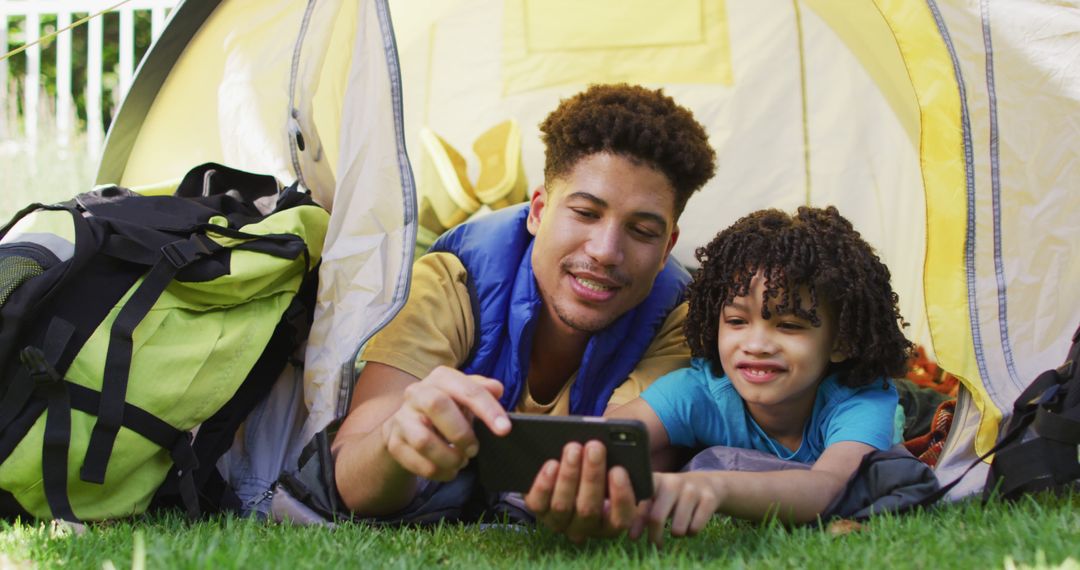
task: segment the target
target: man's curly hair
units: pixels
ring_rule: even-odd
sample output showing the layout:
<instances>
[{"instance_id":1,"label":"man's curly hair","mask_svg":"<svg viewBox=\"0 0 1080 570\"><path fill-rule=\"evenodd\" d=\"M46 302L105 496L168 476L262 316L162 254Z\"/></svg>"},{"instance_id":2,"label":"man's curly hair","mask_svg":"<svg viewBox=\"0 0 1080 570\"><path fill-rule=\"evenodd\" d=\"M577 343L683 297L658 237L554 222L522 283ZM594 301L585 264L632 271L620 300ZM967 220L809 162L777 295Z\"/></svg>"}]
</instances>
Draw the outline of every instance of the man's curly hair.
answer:
<instances>
[{"instance_id":1,"label":"man's curly hair","mask_svg":"<svg viewBox=\"0 0 1080 570\"><path fill-rule=\"evenodd\" d=\"M835 207L815 208L803 206L794 217L777 209L760 210L742 218L719 233L707 246L696 249L696 257L701 264L688 290L689 314L685 324L685 332L693 356L709 359L718 375L722 373L717 343L717 333L722 309L735 298L749 294L752 277L760 271L766 279L762 317L771 319L771 313L792 314L809 321L815 327L821 325L821 310L835 318L838 348L847 357L842 363L830 365L829 373L837 372L841 384L852 387L866 385L881 377L902 377L906 372L906 364L913 347L900 330L905 324L897 306L898 297L890 285L890 273L871 247ZM800 298L800 289L809 296L809 303Z\"/></svg>"},{"instance_id":2,"label":"man's curly hair","mask_svg":"<svg viewBox=\"0 0 1080 570\"><path fill-rule=\"evenodd\" d=\"M624 84L594 85L561 103L541 124L542 139L546 147L545 178L550 181L567 175L582 158L601 152L616 154L655 168L664 174L675 189L675 217L678 218L691 194L699 189L714 175L716 156L703 126L694 119L692 113L659 90Z\"/></svg>"}]
</instances>

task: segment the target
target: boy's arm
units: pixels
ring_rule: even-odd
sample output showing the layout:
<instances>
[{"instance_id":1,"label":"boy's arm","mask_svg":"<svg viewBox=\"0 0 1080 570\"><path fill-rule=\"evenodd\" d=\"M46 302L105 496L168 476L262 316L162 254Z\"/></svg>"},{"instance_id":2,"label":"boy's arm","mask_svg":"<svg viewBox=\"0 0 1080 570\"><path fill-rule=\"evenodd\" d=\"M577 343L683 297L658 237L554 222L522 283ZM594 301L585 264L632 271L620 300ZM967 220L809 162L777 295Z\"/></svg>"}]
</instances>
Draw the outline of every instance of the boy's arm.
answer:
<instances>
[{"instance_id":1,"label":"boy's arm","mask_svg":"<svg viewBox=\"0 0 1080 570\"><path fill-rule=\"evenodd\" d=\"M643 398L639 397L617 408L608 410L604 415L605 417L614 418L639 420L645 424L648 434L653 469L657 471L666 471L676 467L670 463L673 456L667 431L659 417L650 405Z\"/></svg>"},{"instance_id":2,"label":"boy's arm","mask_svg":"<svg viewBox=\"0 0 1080 570\"><path fill-rule=\"evenodd\" d=\"M647 528L651 542L661 544L665 520L671 519L671 532L673 536L693 535L701 530L713 514L718 512L735 517L758 520L774 515L785 524L814 521L844 488L851 475L855 472L863 456L873 450L872 446L852 441L842 441L829 446L810 470L795 470L764 472L705 471L685 473L658 473L654 474L655 494L652 502L643 502L629 536L636 539Z\"/></svg>"}]
</instances>

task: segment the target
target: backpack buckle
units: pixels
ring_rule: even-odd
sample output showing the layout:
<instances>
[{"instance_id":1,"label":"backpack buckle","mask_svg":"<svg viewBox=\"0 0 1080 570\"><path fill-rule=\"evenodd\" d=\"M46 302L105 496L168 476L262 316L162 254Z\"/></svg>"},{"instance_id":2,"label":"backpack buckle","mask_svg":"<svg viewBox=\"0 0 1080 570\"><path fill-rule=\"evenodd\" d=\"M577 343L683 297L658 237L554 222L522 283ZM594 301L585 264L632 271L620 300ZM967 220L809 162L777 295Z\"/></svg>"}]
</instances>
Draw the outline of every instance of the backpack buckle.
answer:
<instances>
[{"instance_id":1,"label":"backpack buckle","mask_svg":"<svg viewBox=\"0 0 1080 570\"><path fill-rule=\"evenodd\" d=\"M63 378L47 360L43 352L36 347L30 346L20 351L20 359L22 363L28 370L31 378L35 384L43 384L63 381Z\"/></svg>"},{"instance_id":2,"label":"backpack buckle","mask_svg":"<svg viewBox=\"0 0 1080 570\"><path fill-rule=\"evenodd\" d=\"M179 240L168 243L160 248L161 253L172 265L178 269L182 269L193 262L212 253L205 243L203 243L201 234L195 234L190 236L187 240Z\"/></svg>"}]
</instances>

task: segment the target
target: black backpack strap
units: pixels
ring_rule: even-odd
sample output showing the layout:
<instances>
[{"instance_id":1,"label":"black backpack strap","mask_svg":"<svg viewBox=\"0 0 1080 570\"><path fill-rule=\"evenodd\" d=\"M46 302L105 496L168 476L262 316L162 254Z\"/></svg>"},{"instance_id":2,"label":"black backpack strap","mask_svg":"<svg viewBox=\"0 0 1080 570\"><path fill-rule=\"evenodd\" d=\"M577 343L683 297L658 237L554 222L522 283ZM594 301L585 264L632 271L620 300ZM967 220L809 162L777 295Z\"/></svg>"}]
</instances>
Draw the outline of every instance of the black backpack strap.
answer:
<instances>
[{"instance_id":1,"label":"black backpack strap","mask_svg":"<svg viewBox=\"0 0 1080 570\"><path fill-rule=\"evenodd\" d=\"M61 204L54 204L32 203L20 210L2 227L0 227L0 239L2 239L17 223L30 214L38 210L69 210L69 206Z\"/></svg>"},{"instance_id":2,"label":"black backpack strap","mask_svg":"<svg viewBox=\"0 0 1080 570\"><path fill-rule=\"evenodd\" d=\"M292 234L251 234L230 228L212 224L202 224L197 228L201 232L213 233L237 239L249 240L232 247L235 249L253 251L285 259L295 259L303 253L308 262L306 266L310 268L310 262L306 244L300 236Z\"/></svg>"},{"instance_id":3,"label":"black backpack strap","mask_svg":"<svg viewBox=\"0 0 1080 570\"><path fill-rule=\"evenodd\" d=\"M68 346L75 331L75 326L60 318L53 318L48 327L43 351L37 351L41 356L41 363L34 360L38 355L32 354L23 359L24 364L30 359L37 368L33 371L25 365L18 368L0 405L0 433L4 432L8 427L21 413L34 394L39 381L37 375L44 374L48 377L61 375L55 371L55 366Z\"/></svg>"},{"instance_id":4,"label":"black backpack strap","mask_svg":"<svg viewBox=\"0 0 1080 570\"><path fill-rule=\"evenodd\" d=\"M68 454L71 436L71 408L67 388L63 378L49 362L58 359L60 354L48 354L35 347L27 347L21 352L20 357L34 383L34 393L40 398L47 402L47 416L43 438L42 457L42 471L44 492L47 502L54 517L73 522L79 522L72 510L67 492L67 476ZM51 342L47 348L51 353L66 346L66 342Z\"/></svg>"},{"instance_id":5,"label":"black backpack strap","mask_svg":"<svg viewBox=\"0 0 1080 570\"><path fill-rule=\"evenodd\" d=\"M1018 445L999 451L992 464L993 475L988 482L996 488L988 488L987 491L996 491L1001 497L1010 498L1020 493L1028 493L1044 490L1080 477L1080 471L1076 459L1077 444L1068 444L1038 437Z\"/></svg>"},{"instance_id":6,"label":"black backpack strap","mask_svg":"<svg viewBox=\"0 0 1080 570\"><path fill-rule=\"evenodd\" d=\"M24 332L25 324L33 321L41 307L45 306L71 280L75 278L83 268L94 257L93 253L98 247L99 235L72 203L52 205L35 204L22 210L4 228L0 229L0 237L4 236L18 221L30 213L38 209L54 211L67 210L72 217L75 241L73 255L62 271L47 272L31 281L23 284L8 300L0 310L0 322L4 323L0 330L0 371L8 369L7 354L17 354L22 347L18 342ZM22 299L16 300L15 295L20 295ZM2 422L9 418L0 418ZM4 351L9 347L15 349Z\"/></svg>"},{"instance_id":7,"label":"black backpack strap","mask_svg":"<svg viewBox=\"0 0 1080 570\"><path fill-rule=\"evenodd\" d=\"M132 354L134 330L154 305L178 271L224 248L201 233L209 229L223 235L252 240L240 246L291 259L307 251L305 243L299 236L288 234L257 235L203 223L189 238L171 242L161 248L158 260L120 311L111 329L102 389L101 407L88 444L86 456L80 474L81 480L103 485L108 464L119 428L124 422L124 407ZM133 261L145 260L144 254L135 242L122 240L109 240L108 254ZM264 244L265 250L252 244ZM182 481L181 493L185 492Z\"/></svg>"},{"instance_id":8,"label":"black backpack strap","mask_svg":"<svg viewBox=\"0 0 1080 570\"><path fill-rule=\"evenodd\" d=\"M108 461L111 454L117 433L124 420L125 401L133 347L132 333L164 291L178 270L212 253L213 248L221 248L210 240L196 233L188 239L175 241L162 248L162 256L149 272L118 314L111 328L103 380L101 406L89 442L85 459L80 474L81 480L103 485Z\"/></svg>"},{"instance_id":9,"label":"black backpack strap","mask_svg":"<svg viewBox=\"0 0 1080 570\"><path fill-rule=\"evenodd\" d=\"M189 432L175 428L156 416L130 403L124 403L123 418L123 426L170 452L180 483L180 492L187 514L193 518L198 517L200 513L193 474L199 466L198 461L192 447L192 436ZM102 400L101 393L81 385L68 382L66 385L72 408L93 415L99 413Z\"/></svg>"},{"instance_id":10,"label":"black backpack strap","mask_svg":"<svg viewBox=\"0 0 1080 570\"><path fill-rule=\"evenodd\" d=\"M79 522L72 510L67 492L67 471L68 453L71 435L71 410L67 391L63 382L58 380L42 384L41 394L48 400L47 415L42 452L42 470L45 496L54 517L73 522Z\"/></svg>"},{"instance_id":11,"label":"black backpack strap","mask_svg":"<svg viewBox=\"0 0 1080 570\"><path fill-rule=\"evenodd\" d=\"M1051 440L1076 446L1080 444L1080 417L1080 408L1066 409L1059 414L1041 406L1035 414L1032 426L1036 433L1043 437Z\"/></svg>"}]
</instances>

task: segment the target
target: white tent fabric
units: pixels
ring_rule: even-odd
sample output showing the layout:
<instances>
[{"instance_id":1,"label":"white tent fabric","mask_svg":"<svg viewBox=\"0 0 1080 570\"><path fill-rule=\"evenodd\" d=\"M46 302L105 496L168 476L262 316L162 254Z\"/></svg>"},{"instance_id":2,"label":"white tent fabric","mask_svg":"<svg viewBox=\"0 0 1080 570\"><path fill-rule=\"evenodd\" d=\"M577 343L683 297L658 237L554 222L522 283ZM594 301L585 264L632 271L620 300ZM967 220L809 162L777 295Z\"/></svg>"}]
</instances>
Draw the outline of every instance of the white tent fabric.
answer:
<instances>
[{"instance_id":1,"label":"white tent fabric","mask_svg":"<svg viewBox=\"0 0 1080 570\"><path fill-rule=\"evenodd\" d=\"M145 61L109 137L98 180L136 186L179 177L193 165L212 160L302 183L332 212L316 323L308 345L303 388L284 380L245 438L250 457L292 457L310 435L344 411L354 376L353 361L361 343L393 316L406 295L415 228L415 191L405 146L419 151L418 132L428 127L456 148L466 148L485 130L511 117L521 126L525 175L533 188L542 182L543 153L536 126L559 101L593 82L625 81L663 87L706 125L721 162L718 175L687 207L675 256L693 264L692 251L733 220L757 208L836 204L890 265L910 336L964 383L957 416L938 472L944 480L993 443L1015 396L1039 371L1059 364L1080 316L1074 293L1080 286L1080 226L1072 220L1080 204L1080 43L1080 2L1031 0L792 0L784 3L749 0L388 0L206 0L181 4ZM259 486L275 475L270 462L256 469L235 461ZM973 475L957 495L975 491L982 483Z\"/></svg>"}]
</instances>

